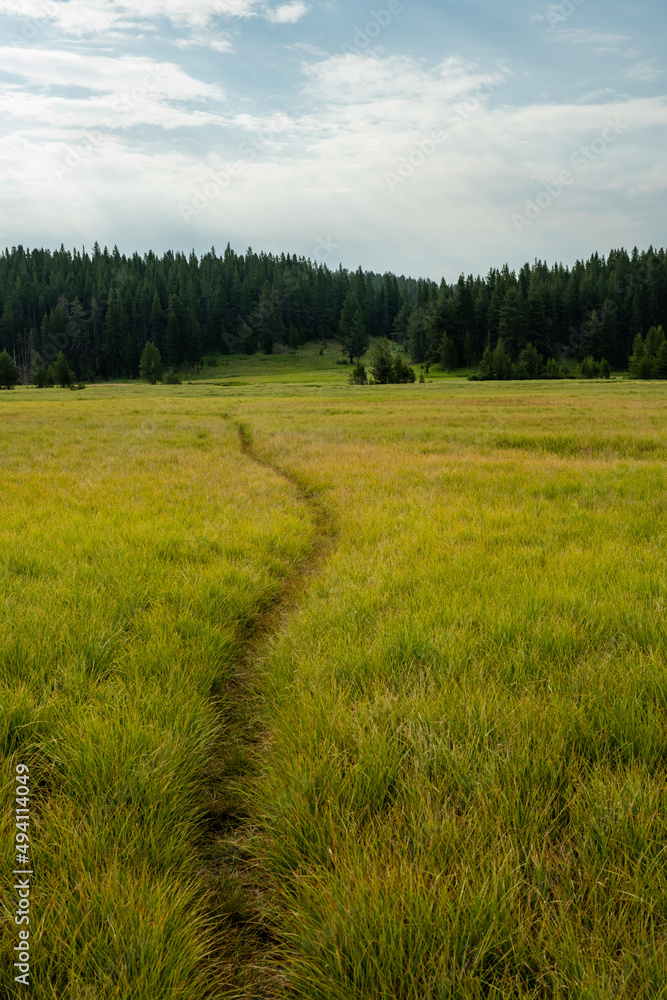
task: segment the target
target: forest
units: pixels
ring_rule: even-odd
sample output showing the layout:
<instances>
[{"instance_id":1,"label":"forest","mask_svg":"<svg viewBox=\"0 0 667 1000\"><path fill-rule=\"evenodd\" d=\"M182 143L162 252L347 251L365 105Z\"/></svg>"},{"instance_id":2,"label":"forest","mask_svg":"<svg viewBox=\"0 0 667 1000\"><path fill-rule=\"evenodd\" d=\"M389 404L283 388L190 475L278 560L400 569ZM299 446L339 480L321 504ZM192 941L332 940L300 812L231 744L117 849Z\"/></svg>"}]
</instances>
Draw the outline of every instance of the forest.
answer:
<instances>
[{"instance_id":1,"label":"forest","mask_svg":"<svg viewBox=\"0 0 667 1000\"><path fill-rule=\"evenodd\" d=\"M62 351L77 379L138 378L141 354L147 342L155 344L170 369L199 364L207 355L269 353L280 343L294 350L309 341L337 339L351 359L362 355L372 337L387 337L407 349L414 363L446 361L448 367L475 367L502 341L503 350L514 363L530 344L542 358L563 361L591 358L625 371L640 337L647 337L652 327L667 326L667 256L665 250L613 250L606 258L597 253L573 266L526 263L517 274L506 265L483 276L461 275L456 283L337 268L295 255L248 252L239 255L228 245L222 255L172 252L125 255L94 244L92 251L7 248L0 258L0 351L7 350L25 381L36 352L48 366Z\"/></svg>"}]
</instances>

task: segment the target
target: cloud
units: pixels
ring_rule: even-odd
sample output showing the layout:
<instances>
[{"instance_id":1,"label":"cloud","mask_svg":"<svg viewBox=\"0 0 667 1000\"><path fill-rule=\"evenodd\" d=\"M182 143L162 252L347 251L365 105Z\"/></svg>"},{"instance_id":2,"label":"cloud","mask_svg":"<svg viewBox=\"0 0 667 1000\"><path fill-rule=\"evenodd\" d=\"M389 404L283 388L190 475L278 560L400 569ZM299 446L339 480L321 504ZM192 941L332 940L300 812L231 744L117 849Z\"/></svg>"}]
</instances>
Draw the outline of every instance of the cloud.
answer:
<instances>
[{"instance_id":1,"label":"cloud","mask_svg":"<svg viewBox=\"0 0 667 1000\"><path fill-rule=\"evenodd\" d=\"M295 23L301 19L308 11L308 6L299 0L295 0L295 2L286 3L279 6L274 10L267 11L266 17L274 23L282 24Z\"/></svg>"},{"instance_id":2,"label":"cloud","mask_svg":"<svg viewBox=\"0 0 667 1000\"><path fill-rule=\"evenodd\" d=\"M194 32L187 36L174 39L173 44L178 48L184 49L195 48L209 48L220 53L230 53L234 51L233 45L231 39L226 35L210 33L212 31L200 32Z\"/></svg>"},{"instance_id":3,"label":"cloud","mask_svg":"<svg viewBox=\"0 0 667 1000\"><path fill-rule=\"evenodd\" d=\"M644 59L622 70L621 74L625 79L634 80L640 82L654 82L660 79L663 75L663 71L659 68L655 59Z\"/></svg>"},{"instance_id":4,"label":"cloud","mask_svg":"<svg viewBox=\"0 0 667 1000\"><path fill-rule=\"evenodd\" d=\"M60 50L0 48L0 74L12 80L0 85L0 112L7 121L17 121L37 134L55 140L69 140L82 129L126 129L138 125L151 125L166 129L223 124L218 110L203 109L196 105L213 101L218 106L225 96L219 87L193 78L173 63L159 63L145 57L125 56L113 58Z\"/></svg>"},{"instance_id":5,"label":"cloud","mask_svg":"<svg viewBox=\"0 0 667 1000\"><path fill-rule=\"evenodd\" d=\"M0 0L0 14L55 23L64 33L74 36L88 36L113 30L134 30L138 24L148 28L157 21L164 18L179 27L204 28L216 17L248 18L256 15L260 6L259 0L198 0L194 3L183 0L62 0L56 3L51 0Z\"/></svg>"},{"instance_id":6,"label":"cloud","mask_svg":"<svg viewBox=\"0 0 667 1000\"><path fill-rule=\"evenodd\" d=\"M620 46L624 43L630 40L630 36L602 32L598 30L590 29L569 29L565 30L561 29L554 36L556 40L567 42L574 44L589 45L594 45L603 47L598 51L618 51Z\"/></svg>"},{"instance_id":7,"label":"cloud","mask_svg":"<svg viewBox=\"0 0 667 1000\"><path fill-rule=\"evenodd\" d=\"M341 54L303 66L302 113L261 115L255 106L222 104L223 93L172 64L127 56L117 60L66 52L5 49L0 54L6 82L0 93L0 113L14 131L0 140L0 217L11 242L59 245L62 240L120 242L127 248L205 247L222 234L236 246L259 245L279 252L287 247L310 254L318 239L333 236L345 261L454 278L461 268L475 271L513 256L567 259L587 249L658 242L665 223L667 98L619 99L607 91L586 95L587 103L512 106L502 83L510 76L506 69L485 69L454 57L431 66L403 55ZM519 237L509 219L571 164L571 155L600 136L609 117L628 124L542 217ZM119 103L154 68L157 74L156 89L137 102ZM87 149L80 131L93 128L111 114L115 129ZM187 144L157 131L146 133L123 126L190 127ZM199 191L206 207L185 224L180 206L193 205ZM400 175L400 183L389 186L386 174ZM443 140L436 144L429 137L440 128Z\"/></svg>"},{"instance_id":8,"label":"cloud","mask_svg":"<svg viewBox=\"0 0 667 1000\"><path fill-rule=\"evenodd\" d=\"M109 93L120 93L142 86L149 89L156 95L177 100L212 98L220 101L225 96L218 86L205 83L190 76L174 63L159 63L149 58L126 55L117 58L51 49L0 47L0 74L19 77L36 86L65 86Z\"/></svg>"}]
</instances>

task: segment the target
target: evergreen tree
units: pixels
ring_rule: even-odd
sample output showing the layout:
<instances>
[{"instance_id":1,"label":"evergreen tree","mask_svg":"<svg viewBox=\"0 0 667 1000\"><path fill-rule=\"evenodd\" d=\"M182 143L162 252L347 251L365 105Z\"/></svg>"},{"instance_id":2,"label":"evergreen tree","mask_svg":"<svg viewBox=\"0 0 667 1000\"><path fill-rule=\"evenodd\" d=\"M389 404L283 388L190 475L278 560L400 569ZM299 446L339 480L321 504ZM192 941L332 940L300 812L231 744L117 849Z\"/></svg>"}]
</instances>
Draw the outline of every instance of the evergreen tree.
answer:
<instances>
[{"instance_id":1,"label":"evergreen tree","mask_svg":"<svg viewBox=\"0 0 667 1000\"><path fill-rule=\"evenodd\" d=\"M652 378L663 380L667 379L667 340L663 340L654 358L652 369Z\"/></svg>"},{"instance_id":2,"label":"evergreen tree","mask_svg":"<svg viewBox=\"0 0 667 1000\"><path fill-rule=\"evenodd\" d=\"M349 376L349 383L352 385L365 385L368 381L366 370L364 365L359 361Z\"/></svg>"},{"instance_id":3,"label":"evergreen tree","mask_svg":"<svg viewBox=\"0 0 667 1000\"><path fill-rule=\"evenodd\" d=\"M454 341L444 332L440 346L440 363L447 373L458 366L458 353Z\"/></svg>"},{"instance_id":4,"label":"evergreen tree","mask_svg":"<svg viewBox=\"0 0 667 1000\"><path fill-rule=\"evenodd\" d=\"M492 377L497 380L507 380L511 379L512 373L512 366L511 359L506 350L502 338L499 338L497 345L493 352L491 359L491 369Z\"/></svg>"},{"instance_id":5,"label":"evergreen tree","mask_svg":"<svg viewBox=\"0 0 667 1000\"><path fill-rule=\"evenodd\" d=\"M284 341L284 323L281 306L276 293L267 280L262 286L257 311L257 320L255 325L260 349L266 354L272 354L275 344Z\"/></svg>"},{"instance_id":6,"label":"evergreen tree","mask_svg":"<svg viewBox=\"0 0 667 1000\"><path fill-rule=\"evenodd\" d=\"M426 335L427 333L424 313L423 309L417 308L411 314L408 324L407 332L408 340L408 351L413 362L420 363L425 360L426 346Z\"/></svg>"},{"instance_id":7,"label":"evergreen tree","mask_svg":"<svg viewBox=\"0 0 667 1000\"><path fill-rule=\"evenodd\" d=\"M580 378L587 379L594 379L599 377L599 364L590 354L587 357L583 359L578 368L577 372Z\"/></svg>"},{"instance_id":8,"label":"evergreen tree","mask_svg":"<svg viewBox=\"0 0 667 1000\"><path fill-rule=\"evenodd\" d=\"M371 370L375 382L382 384L390 383L394 381L394 362L389 341L384 338L380 338L374 343L371 352L372 365Z\"/></svg>"},{"instance_id":9,"label":"evergreen tree","mask_svg":"<svg viewBox=\"0 0 667 1000\"><path fill-rule=\"evenodd\" d=\"M157 290L154 291L149 319L149 326L150 332L153 338L152 342L157 345L162 344L166 327L166 319Z\"/></svg>"},{"instance_id":10,"label":"evergreen tree","mask_svg":"<svg viewBox=\"0 0 667 1000\"><path fill-rule=\"evenodd\" d=\"M159 350L150 340L145 346L142 353L139 365L139 370L141 378L153 386L162 379L164 368Z\"/></svg>"},{"instance_id":11,"label":"evergreen tree","mask_svg":"<svg viewBox=\"0 0 667 1000\"><path fill-rule=\"evenodd\" d=\"M171 294L169 302L165 348L167 363L172 366L178 366L183 359L183 310L179 295Z\"/></svg>"},{"instance_id":12,"label":"evergreen tree","mask_svg":"<svg viewBox=\"0 0 667 1000\"><path fill-rule=\"evenodd\" d=\"M535 347L530 342L521 351L513 374L516 379L537 379L541 377L543 366L543 359Z\"/></svg>"},{"instance_id":13,"label":"evergreen tree","mask_svg":"<svg viewBox=\"0 0 667 1000\"><path fill-rule=\"evenodd\" d=\"M365 354L369 344L369 337L357 296L355 292L351 291L346 295L342 310L339 325L339 335L343 351L348 355L351 363L355 358L359 359Z\"/></svg>"},{"instance_id":14,"label":"evergreen tree","mask_svg":"<svg viewBox=\"0 0 667 1000\"><path fill-rule=\"evenodd\" d=\"M402 345L406 345L408 338L408 326L411 315L413 311L413 305L408 301L404 301L395 317L392 330L392 338Z\"/></svg>"},{"instance_id":15,"label":"evergreen tree","mask_svg":"<svg viewBox=\"0 0 667 1000\"><path fill-rule=\"evenodd\" d=\"M516 356L516 352L524 345L524 333L523 302L519 286L512 286L507 291L500 312L498 329L499 339L503 344L503 348L509 355Z\"/></svg>"},{"instance_id":16,"label":"evergreen tree","mask_svg":"<svg viewBox=\"0 0 667 1000\"><path fill-rule=\"evenodd\" d=\"M13 389L18 379L18 370L14 361L5 348L0 354L0 388Z\"/></svg>"},{"instance_id":17,"label":"evergreen tree","mask_svg":"<svg viewBox=\"0 0 667 1000\"><path fill-rule=\"evenodd\" d=\"M54 383L62 388L66 388L72 385L74 381L74 375L65 357L64 353L60 351L57 356L51 367Z\"/></svg>"},{"instance_id":18,"label":"evergreen tree","mask_svg":"<svg viewBox=\"0 0 667 1000\"><path fill-rule=\"evenodd\" d=\"M639 379L643 377L645 350L643 336L639 333L634 337L633 350L628 363L628 374L631 379Z\"/></svg>"},{"instance_id":19,"label":"evergreen tree","mask_svg":"<svg viewBox=\"0 0 667 1000\"><path fill-rule=\"evenodd\" d=\"M493 353L489 343L486 344L479 367L478 376L479 380L492 380L494 377L492 369L493 357Z\"/></svg>"},{"instance_id":20,"label":"evergreen tree","mask_svg":"<svg viewBox=\"0 0 667 1000\"><path fill-rule=\"evenodd\" d=\"M397 384L406 383L414 383L416 379L416 375L413 368L410 366L397 354L394 359L392 377L388 380Z\"/></svg>"},{"instance_id":21,"label":"evergreen tree","mask_svg":"<svg viewBox=\"0 0 667 1000\"><path fill-rule=\"evenodd\" d=\"M33 354L30 365L30 378L32 383L41 389L48 385L47 369L40 354L36 350Z\"/></svg>"}]
</instances>

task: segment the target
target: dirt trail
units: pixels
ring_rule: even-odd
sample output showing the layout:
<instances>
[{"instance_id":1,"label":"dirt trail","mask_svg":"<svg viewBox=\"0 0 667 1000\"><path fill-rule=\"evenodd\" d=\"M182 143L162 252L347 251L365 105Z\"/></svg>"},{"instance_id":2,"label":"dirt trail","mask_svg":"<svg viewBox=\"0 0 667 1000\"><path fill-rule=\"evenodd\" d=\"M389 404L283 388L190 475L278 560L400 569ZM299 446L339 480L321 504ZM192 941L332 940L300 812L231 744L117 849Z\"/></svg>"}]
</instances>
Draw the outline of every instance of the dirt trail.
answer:
<instances>
[{"instance_id":1,"label":"dirt trail","mask_svg":"<svg viewBox=\"0 0 667 1000\"><path fill-rule=\"evenodd\" d=\"M285 996L274 936L262 916L263 887L252 847L259 833L243 784L261 767L262 749L268 737L261 724L261 693L257 687L257 664L266 658L285 621L294 613L311 579L317 575L337 542L337 524L316 489L255 446L250 428L244 423L236 422L241 453L291 483L302 503L307 506L315 529L314 541L305 557L296 565L276 596L250 621L244 624L230 679L214 696L220 706L221 730L211 754L211 766L205 791L210 806L200 854L210 894L209 903L217 937L210 954L208 974L212 996L219 998L276 998Z\"/></svg>"}]
</instances>

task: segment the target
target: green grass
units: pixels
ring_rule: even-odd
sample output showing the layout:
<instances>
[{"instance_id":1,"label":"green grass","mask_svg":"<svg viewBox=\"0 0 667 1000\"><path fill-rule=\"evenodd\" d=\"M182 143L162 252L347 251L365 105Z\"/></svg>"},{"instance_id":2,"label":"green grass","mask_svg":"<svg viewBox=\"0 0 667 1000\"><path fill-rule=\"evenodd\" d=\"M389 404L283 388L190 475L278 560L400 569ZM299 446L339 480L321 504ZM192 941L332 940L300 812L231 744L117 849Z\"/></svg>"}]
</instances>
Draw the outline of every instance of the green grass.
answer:
<instances>
[{"instance_id":1,"label":"green grass","mask_svg":"<svg viewBox=\"0 0 667 1000\"><path fill-rule=\"evenodd\" d=\"M225 919L219 911L233 887L207 869L201 857L210 826L230 805L223 775L235 753L227 732L228 690L240 644L308 548L311 533L308 519L289 484L239 454L235 430L217 405L199 401L194 411L174 401L81 402L68 392L43 405L3 399L2 477L0 483L0 736L4 788L13 785L16 762L28 763L32 777L31 830L35 874L30 931L35 955L32 994L40 998L136 998L217 996L225 958ZM3 890L3 953L7 960L16 940L14 893L7 884ZM13 857L13 802L6 798L0 841L5 861ZM10 961L4 962L2 996L13 996Z\"/></svg>"},{"instance_id":2,"label":"green grass","mask_svg":"<svg viewBox=\"0 0 667 1000\"><path fill-rule=\"evenodd\" d=\"M411 387L370 392L356 414L292 400L289 407L249 400L243 411L256 428L256 446L313 483L340 529L337 548L260 670L265 727L273 734L262 777L249 788L250 800L265 818L255 855L272 879L265 906L281 936L289 995L303 998L650 997L667 996L665 877L667 727L665 595L666 490L664 389L570 386L429 387L420 399Z\"/></svg>"},{"instance_id":3,"label":"green grass","mask_svg":"<svg viewBox=\"0 0 667 1000\"><path fill-rule=\"evenodd\" d=\"M81 392L17 390L0 398L4 435L1 497L2 691L6 781L23 754L36 775L34 844L39 880L36 980L39 997L276 996L316 1000L475 1000L483 998L667 998L667 773L667 569L667 396L664 383L493 383L448 379L412 386L349 387L340 365L329 380L304 367L302 384L254 359L228 366L248 385L100 386ZM327 543L263 641L252 649L252 672L240 694L227 686L258 616L316 543L316 534ZM245 825L213 842L214 855L234 855L240 893L226 873L214 881L204 863L209 825L234 800ZM224 735L244 711L255 713L264 739L225 751ZM266 929L266 951L245 950L235 928L247 921ZM6 811L2 850L10 857L11 815ZM235 438L239 421L246 428L251 454ZM15 930L6 917L4 947L12 945Z\"/></svg>"}]
</instances>

